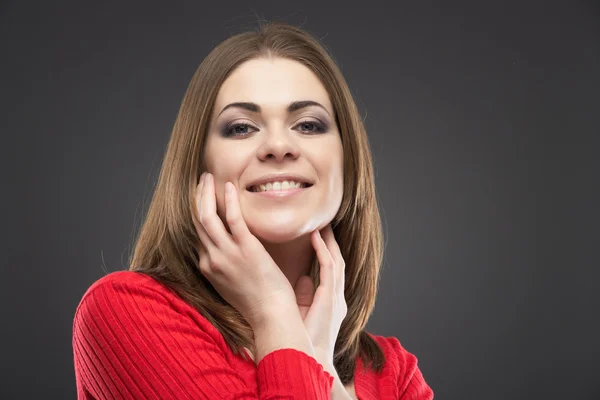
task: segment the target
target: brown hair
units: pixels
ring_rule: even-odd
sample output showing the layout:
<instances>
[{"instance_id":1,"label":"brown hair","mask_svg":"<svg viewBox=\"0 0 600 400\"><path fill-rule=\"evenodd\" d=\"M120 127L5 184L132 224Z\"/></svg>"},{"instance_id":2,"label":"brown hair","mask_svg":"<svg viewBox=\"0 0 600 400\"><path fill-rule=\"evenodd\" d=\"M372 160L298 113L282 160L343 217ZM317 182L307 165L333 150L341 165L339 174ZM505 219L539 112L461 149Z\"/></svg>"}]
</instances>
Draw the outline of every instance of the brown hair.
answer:
<instances>
[{"instance_id":1,"label":"brown hair","mask_svg":"<svg viewBox=\"0 0 600 400\"><path fill-rule=\"evenodd\" d=\"M365 328L375 304L383 252L383 235L375 187L371 152L363 123L346 82L331 55L306 31L283 22L266 22L254 31L243 32L230 37L214 48L201 64L193 76L182 101L171 135L146 218L140 230L130 262L129 270L149 275L169 287L195 308L220 331L231 350L245 358L241 347L254 348L253 333L249 325L237 310L227 303L200 272L195 244L199 241L193 222L194 192L203 168L202 154L215 100L221 85L233 70L242 63L251 59L281 57L299 62L315 73L329 93L342 141L344 158L344 190L340 209L331 224L346 264L345 294L348 311L339 331L334 354L334 365L343 384L353 381L356 358L360 356L365 366L379 373L385 361L382 349ZM315 256L310 273L316 288L319 283L319 265Z\"/></svg>"}]
</instances>

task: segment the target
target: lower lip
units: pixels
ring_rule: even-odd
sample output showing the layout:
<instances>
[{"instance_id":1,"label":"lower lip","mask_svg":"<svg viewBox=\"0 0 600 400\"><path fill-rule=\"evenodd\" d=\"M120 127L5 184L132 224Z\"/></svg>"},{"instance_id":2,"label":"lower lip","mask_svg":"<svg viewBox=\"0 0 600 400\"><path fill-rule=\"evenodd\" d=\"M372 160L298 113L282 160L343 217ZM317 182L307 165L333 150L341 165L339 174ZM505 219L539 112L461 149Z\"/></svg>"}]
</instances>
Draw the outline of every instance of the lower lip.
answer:
<instances>
[{"instance_id":1,"label":"lower lip","mask_svg":"<svg viewBox=\"0 0 600 400\"><path fill-rule=\"evenodd\" d=\"M249 191L249 193L261 196L267 198L287 198L298 194L308 189L313 186L303 188L299 188L280 190L275 190L263 191L255 192Z\"/></svg>"}]
</instances>

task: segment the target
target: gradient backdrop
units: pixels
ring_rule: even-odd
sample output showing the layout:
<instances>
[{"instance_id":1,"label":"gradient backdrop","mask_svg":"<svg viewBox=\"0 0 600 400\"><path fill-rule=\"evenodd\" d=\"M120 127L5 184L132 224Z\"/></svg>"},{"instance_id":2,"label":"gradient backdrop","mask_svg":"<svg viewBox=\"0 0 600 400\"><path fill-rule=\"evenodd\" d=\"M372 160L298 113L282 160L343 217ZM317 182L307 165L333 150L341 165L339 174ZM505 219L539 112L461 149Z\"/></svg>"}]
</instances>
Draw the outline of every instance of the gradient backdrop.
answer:
<instances>
[{"instance_id":1,"label":"gradient backdrop","mask_svg":"<svg viewBox=\"0 0 600 400\"><path fill-rule=\"evenodd\" d=\"M210 50L229 35L254 27L257 16L299 24L321 40L338 62L350 86L369 133L376 166L378 192L384 220L387 244L377 306L367 328L377 335L396 336L419 360L420 368L439 399L600 399L599 210L599 139L600 11L595 2L401 2L350 4L223 1L154 2L2 1L0 5L2 214L0 399L68 399L76 396L71 343L71 325L76 306L89 285L108 272L125 269L132 241L146 210L178 108L191 76Z\"/></svg>"}]
</instances>

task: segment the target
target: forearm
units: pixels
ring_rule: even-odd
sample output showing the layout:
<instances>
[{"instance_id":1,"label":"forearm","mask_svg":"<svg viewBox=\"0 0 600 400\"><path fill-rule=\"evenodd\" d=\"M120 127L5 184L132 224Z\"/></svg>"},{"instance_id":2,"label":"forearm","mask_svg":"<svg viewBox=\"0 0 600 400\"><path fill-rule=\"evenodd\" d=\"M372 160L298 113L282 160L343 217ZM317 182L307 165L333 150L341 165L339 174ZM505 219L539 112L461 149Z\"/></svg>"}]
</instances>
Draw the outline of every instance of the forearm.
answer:
<instances>
[{"instance_id":1,"label":"forearm","mask_svg":"<svg viewBox=\"0 0 600 400\"><path fill-rule=\"evenodd\" d=\"M315 357L315 352L309 335L305 328L300 315L296 308L296 312L292 312L279 313L263 319L260 323L253 327L256 350L255 359L255 364L258 365L261 359L268 354L273 351L284 348L293 348L303 352L312 357Z\"/></svg>"},{"instance_id":2,"label":"forearm","mask_svg":"<svg viewBox=\"0 0 600 400\"><path fill-rule=\"evenodd\" d=\"M331 400L353 400L343 385L333 364L327 361L322 361L328 359L320 350L313 347L309 334L306 330L301 315L294 311L282 313L268 314L272 316L262 318L259 323L251 324L253 327L256 350L255 359L255 364L258 365L261 359L272 351L283 348L294 348L304 352L314 358L322 365L324 370L334 378L331 393Z\"/></svg>"}]
</instances>

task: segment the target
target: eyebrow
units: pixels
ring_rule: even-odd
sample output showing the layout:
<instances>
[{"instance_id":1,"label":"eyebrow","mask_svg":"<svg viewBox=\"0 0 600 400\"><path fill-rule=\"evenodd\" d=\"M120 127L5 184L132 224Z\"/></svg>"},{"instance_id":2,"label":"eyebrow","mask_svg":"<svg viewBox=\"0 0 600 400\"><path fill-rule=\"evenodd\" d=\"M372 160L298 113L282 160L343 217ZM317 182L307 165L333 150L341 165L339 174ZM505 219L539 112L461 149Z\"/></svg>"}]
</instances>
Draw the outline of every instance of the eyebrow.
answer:
<instances>
[{"instance_id":1,"label":"eyebrow","mask_svg":"<svg viewBox=\"0 0 600 400\"><path fill-rule=\"evenodd\" d=\"M217 117L219 116L226 110L233 107L240 108L247 110L254 113L261 113L261 108L258 104L250 102L235 102L229 104L223 108ZM287 108L287 112L292 113L300 109L311 106L317 106L329 113L325 107L319 103L311 100L304 100L302 101L296 101L289 104Z\"/></svg>"}]
</instances>

